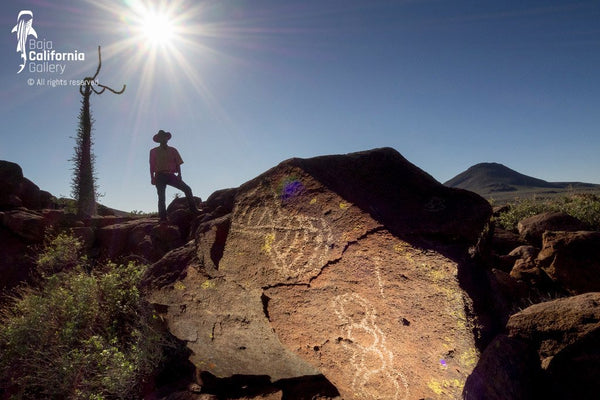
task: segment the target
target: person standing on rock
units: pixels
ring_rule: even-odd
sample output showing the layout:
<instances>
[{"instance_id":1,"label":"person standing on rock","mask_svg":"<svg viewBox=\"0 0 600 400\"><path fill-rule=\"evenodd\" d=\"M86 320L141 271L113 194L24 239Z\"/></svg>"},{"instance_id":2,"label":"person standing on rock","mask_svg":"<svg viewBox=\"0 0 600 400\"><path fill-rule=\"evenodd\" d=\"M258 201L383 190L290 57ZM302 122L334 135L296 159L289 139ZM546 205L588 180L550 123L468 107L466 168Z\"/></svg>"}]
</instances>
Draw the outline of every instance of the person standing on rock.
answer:
<instances>
[{"instance_id":1,"label":"person standing on rock","mask_svg":"<svg viewBox=\"0 0 600 400\"><path fill-rule=\"evenodd\" d=\"M153 141L161 145L150 150L150 165L151 183L156 186L158 197L158 203L159 217L161 222L167 220L166 205L166 186L169 185L183 191L189 204L190 211L195 214L199 213L195 203L191 188L182 180L180 165L184 162L176 148L168 146L167 143L172 137L171 133L161 130L153 137Z\"/></svg>"}]
</instances>

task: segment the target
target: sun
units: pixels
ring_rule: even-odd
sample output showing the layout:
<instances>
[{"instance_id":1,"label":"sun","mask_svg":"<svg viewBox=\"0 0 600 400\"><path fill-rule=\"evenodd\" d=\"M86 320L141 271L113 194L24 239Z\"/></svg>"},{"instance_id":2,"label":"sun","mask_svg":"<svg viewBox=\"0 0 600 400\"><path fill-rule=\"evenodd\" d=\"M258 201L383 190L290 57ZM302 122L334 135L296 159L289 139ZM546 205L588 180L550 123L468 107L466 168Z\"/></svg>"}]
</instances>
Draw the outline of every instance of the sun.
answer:
<instances>
[{"instance_id":1,"label":"sun","mask_svg":"<svg viewBox=\"0 0 600 400\"><path fill-rule=\"evenodd\" d=\"M150 45L170 45L174 37L175 27L173 20L165 13L161 13L154 11L148 11L142 16L141 21L140 28L142 36L147 40Z\"/></svg>"}]
</instances>

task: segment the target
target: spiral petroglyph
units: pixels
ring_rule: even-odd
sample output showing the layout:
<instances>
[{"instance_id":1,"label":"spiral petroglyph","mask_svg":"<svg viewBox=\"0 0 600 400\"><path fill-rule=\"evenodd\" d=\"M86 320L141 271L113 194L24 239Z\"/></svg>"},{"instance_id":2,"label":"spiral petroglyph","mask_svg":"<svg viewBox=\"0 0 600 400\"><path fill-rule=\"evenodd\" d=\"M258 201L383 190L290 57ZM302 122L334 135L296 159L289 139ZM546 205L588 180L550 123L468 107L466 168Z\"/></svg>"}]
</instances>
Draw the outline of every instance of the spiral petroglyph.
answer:
<instances>
[{"instance_id":1,"label":"spiral petroglyph","mask_svg":"<svg viewBox=\"0 0 600 400\"><path fill-rule=\"evenodd\" d=\"M355 293L348 293L334 298L333 303L334 312L344 329L340 338L340 344L346 348L351 354L349 361L354 373L352 381L352 387L357 396L364 399L379 399L382 392L386 392L394 394L390 398L396 400L407 399L409 395L408 384L405 377L394 365L394 356L391 350L386 346L386 337L377 324L376 310L368 300ZM382 390L381 385L387 386L386 390Z\"/></svg>"}]
</instances>

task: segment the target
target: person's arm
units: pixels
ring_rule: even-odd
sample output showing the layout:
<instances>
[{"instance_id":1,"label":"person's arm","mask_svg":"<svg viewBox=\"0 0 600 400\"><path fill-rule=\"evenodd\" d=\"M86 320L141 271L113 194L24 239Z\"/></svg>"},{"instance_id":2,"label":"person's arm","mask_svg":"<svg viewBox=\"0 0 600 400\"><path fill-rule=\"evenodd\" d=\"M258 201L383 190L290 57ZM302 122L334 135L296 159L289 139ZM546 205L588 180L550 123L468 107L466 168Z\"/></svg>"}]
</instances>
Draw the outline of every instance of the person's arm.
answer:
<instances>
[{"instance_id":1,"label":"person's arm","mask_svg":"<svg viewBox=\"0 0 600 400\"><path fill-rule=\"evenodd\" d=\"M155 173L154 175L155 169L155 160L154 153L151 149L150 153L150 157L149 160L150 168L151 184L154 185L155 185Z\"/></svg>"},{"instance_id":2,"label":"person's arm","mask_svg":"<svg viewBox=\"0 0 600 400\"><path fill-rule=\"evenodd\" d=\"M180 165L183 164L183 161L177 149L173 148L173 152L174 162L176 166L176 172L180 180L182 177Z\"/></svg>"}]
</instances>

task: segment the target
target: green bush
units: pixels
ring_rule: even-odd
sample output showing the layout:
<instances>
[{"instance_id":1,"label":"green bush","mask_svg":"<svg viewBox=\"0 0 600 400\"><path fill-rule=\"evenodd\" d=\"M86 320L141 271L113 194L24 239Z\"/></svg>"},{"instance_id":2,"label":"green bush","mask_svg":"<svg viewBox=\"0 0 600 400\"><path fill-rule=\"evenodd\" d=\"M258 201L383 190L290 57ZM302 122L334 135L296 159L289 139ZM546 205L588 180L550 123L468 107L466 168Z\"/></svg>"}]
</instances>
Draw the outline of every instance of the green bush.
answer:
<instances>
[{"instance_id":1,"label":"green bush","mask_svg":"<svg viewBox=\"0 0 600 400\"><path fill-rule=\"evenodd\" d=\"M540 201L535 199L526 199L517 201L509 205L508 209L500 214L496 219L497 224L505 229L516 231L518 222L523 219L531 216L545 212L553 212L562 211L582 221L590 230L600 230L600 197L592 194L577 194L553 200Z\"/></svg>"},{"instance_id":2,"label":"green bush","mask_svg":"<svg viewBox=\"0 0 600 400\"><path fill-rule=\"evenodd\" d=\"M42 277L46 277L58 272L72 269L85 263L85 258L81 255L83 245L79 239L66 233L60 233L57 235L46 240L48 241L45 247L38 255L36 261L37 271Z\"/></svg>"},{"instance_id":3,"label":"green bush","mask_svg":"<svg viewBox=\"0 0 600 400\"><path fill-rule=\"evenodd\" d=\"M3 390L15 399L117 399L138 398L145 380L162 361L166 340L139 292L139 282L145 267L133 263L118 265L109 262L88 274L80 264L68 270L47 276L39 287L23 289L9 306L4 306L0 314L0 396ZM47 270L59 270L57 263L80 260L78 242L72 238L59 235L41 254L37 261Z\"/></svg>"},{"instance_id":4,"label":"green bush","mask_svg":"<svg viewBox=\"0 0 600 400\"><path fill-rule=\"evenodd\" d=\"M577 218L586 224L591 230L600 230L600 196L588 194L586 195L575 195L563 198L561 202L558 205L558 209Z\"/></svg>"},{"instance_id":5,"label":"green bush","mask_svg":"<svg viewBox=\"0 0 600 400\"><path fill-rule=\"evenodd\" d=\"M534 199L526 199L522 200L519 200L509 205L510 206L495 219L497 224L501 227L508 230L515 231L517 228L518 222L525 218L527 218L548 211L557 211L549 203L537 201Z\"/></svg>"}]
</instances>

